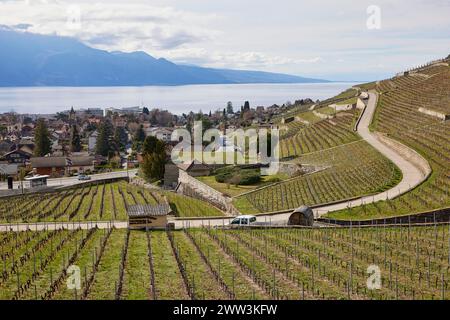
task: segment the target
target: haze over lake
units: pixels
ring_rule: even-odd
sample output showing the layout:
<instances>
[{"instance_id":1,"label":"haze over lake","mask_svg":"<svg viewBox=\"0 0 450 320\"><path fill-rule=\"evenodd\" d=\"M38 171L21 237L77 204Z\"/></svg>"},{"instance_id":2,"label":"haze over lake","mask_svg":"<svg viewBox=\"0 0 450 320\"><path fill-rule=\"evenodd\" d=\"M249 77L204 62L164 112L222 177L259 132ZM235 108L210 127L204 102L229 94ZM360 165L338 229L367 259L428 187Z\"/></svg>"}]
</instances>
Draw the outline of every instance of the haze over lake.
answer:
<instances>
[{"instance_id":1,"label":"haze over lake","mask_svg":"<svg viewBox=\"0 0 450 320\"><path fill-rule=\"evenodd\" d=\"M252 107L259 106L269 106L275 104L282 104L288 101L293 102L298 99L309 98L314 99L325 99L335 95L354 85L354 83L324 83L320 84L244 84L222 85L197 85L164 87L160 86L134 87L36 87L0 88L0 113L12 111L20 113L53 113L70 109L73 105L74 109L96 107L103 108L112 107L116 108L138 106L166 109L175 114L187 113L191 111L195 112L201 110L206 113L211 110L222 109L226 106L227 101L232 101L236 111L248 99Z\"/></svg>"}]
</instances>

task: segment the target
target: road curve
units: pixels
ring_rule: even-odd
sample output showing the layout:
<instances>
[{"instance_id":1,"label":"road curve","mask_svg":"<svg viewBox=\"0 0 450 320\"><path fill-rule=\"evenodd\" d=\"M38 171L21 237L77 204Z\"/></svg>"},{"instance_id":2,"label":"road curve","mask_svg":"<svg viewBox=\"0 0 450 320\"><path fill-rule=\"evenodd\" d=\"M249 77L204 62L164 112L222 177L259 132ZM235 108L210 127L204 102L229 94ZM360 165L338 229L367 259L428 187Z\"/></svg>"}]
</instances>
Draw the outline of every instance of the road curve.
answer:
<instances>
[{"instance_id":1,"label":"road curve","mask_svg":"<svg viewBox=\"0 0 450 320\"><path fill-rule=\"evenodd\" d=\"M394 163L402 171L403 175L402 181L396 186L379 194L370 196L366 196L356 200L317 207L314 210L315 217L319 218L327 213L352 207L357 207L361 205L395 198L411 190L426 180L431 173L431 168L428 162L414 150L394 140L376 133L370 132L369 127L372 121L377 105L378 95L376 92L369 92L369 99L367 107L363 112L358 126L357 131L362 138ZM96 226L100 228L107 228L113 226L116 228L127 228L127 222L94 222L74 223L70 223L6 224L0 225L0 231L41 230L57 228L62 228L69 229L81 227L82 228L91 228ZM172 220L176 228L183 228L207 226L222 226L228 224L232 218L228 217L218 218L206 218L186 219L176 219ZM279 213L281 214L261 215L257 217L258 222L274 223L279 224L286 224L291 213Z\"/></svg>"},{"instance_id":2,"label":"road curve","mask_svg":"<svg viewBox=\"0 0 450 320\"><path fill-rule=\"evenodd\" d=\"M363 112L358 126L357 131L362 138L394 163L402 171L403 175L402 181L396 186L388 190L376 195L362 197L356 200L317 207L314 210L315 217L319 218L327 213L344 209L351 207L357 207L366 204L395 198L412 190L426 180L431 173L431 168L429 164L420 154L408 147L394 140L376 133L370 132L369 126L372 122L377 105L378 95L375 91L370 91L368 104ZM220 226L229 221L229 218L212 220L205 218L205 219L192 221L180 220L176 220L176 227L181 227L186 226L191 227L208 226ZM286 223L292 213L283 213L272 215L262 215L258 216L258 222Z\"/></svg>"}]
</instances>

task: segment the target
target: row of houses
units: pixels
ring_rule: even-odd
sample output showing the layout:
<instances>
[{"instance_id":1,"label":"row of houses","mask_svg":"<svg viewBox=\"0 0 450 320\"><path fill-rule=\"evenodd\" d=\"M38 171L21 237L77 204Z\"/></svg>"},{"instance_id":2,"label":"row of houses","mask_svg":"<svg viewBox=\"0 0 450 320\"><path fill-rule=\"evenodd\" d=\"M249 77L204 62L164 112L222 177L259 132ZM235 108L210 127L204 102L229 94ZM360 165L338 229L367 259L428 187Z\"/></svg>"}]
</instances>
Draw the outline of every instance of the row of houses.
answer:
<instances>
[{"instance_id":1,"label":"row of houses","mask_svg":"<svg viewBox=\"0 0 450 320\"><path fill-rule=\"evenodd\" d=\"M32 169L34 174L41 175L47 175L53 177L61 177L65 175L77 172L78 173L90 173L94 171L96 162L96 158L93 156L72 156L68 157L37 157L31 158L30 165Z\"/></svg>"}]
</instances>

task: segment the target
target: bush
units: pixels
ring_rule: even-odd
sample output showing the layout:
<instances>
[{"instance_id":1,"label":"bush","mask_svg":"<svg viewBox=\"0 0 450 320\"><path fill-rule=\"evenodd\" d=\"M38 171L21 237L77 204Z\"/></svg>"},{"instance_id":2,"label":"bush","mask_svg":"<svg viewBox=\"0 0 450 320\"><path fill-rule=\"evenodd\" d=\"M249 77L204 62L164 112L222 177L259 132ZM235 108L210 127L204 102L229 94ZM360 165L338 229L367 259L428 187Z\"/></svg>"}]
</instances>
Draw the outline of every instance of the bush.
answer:
<instances>
[{"instance_id":1,"label":"bush","mask_svg":"<svg viewBox=\"0 0 450 320\"><path fill-rule=\"evenodd\" d=\"M236 185L252 185L257 183L261 181L260 171L256 169L241 169L238 167L227 167L216 170L215 180L220 183L228 183Z\"/></svg>"},{"instance_id":2,"label":"bush","mask_svg":"<svg viewBox=\"0 0 450 320\"><path fill-rule=\"evenodd\" d=\"M240 176L241 177L239 185L252 185L260 182L261 180L261 176L259 170L242 170Z\"/></svg>"},{"instance_id":3,"label":"bush","mask_svg":"<svg viewBox=\"0 0 450 320\"><path fill-rule=\"evenodd\" d=\"M215 173L215 177L216 181L220 183L224 183L231 179L235 173L238 168L232 167L224 167L226 168L221 168L216 170Z\"/></svg>"}]
</instances>

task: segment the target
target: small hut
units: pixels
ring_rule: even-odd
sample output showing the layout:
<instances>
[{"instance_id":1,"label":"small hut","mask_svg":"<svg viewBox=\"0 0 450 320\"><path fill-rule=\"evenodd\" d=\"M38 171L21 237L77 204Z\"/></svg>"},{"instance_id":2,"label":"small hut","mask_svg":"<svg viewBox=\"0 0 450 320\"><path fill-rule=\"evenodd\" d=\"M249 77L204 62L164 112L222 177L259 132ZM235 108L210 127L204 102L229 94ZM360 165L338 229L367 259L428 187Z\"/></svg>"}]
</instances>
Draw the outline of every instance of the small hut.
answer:
<instances>
[{"instance_id":1,"label":"small hut","mask_svg":"<svg viewBox=\"0 0 450 320\"><path fill-rule=\"evenodd\" d=\"M302 206L294 211L291 215L288 222L288 225L299 226L313 226L314 222L314 215L313 211L310 207L306 206Z\"/></svg>"},{"instance_id":2,"label":"small hut","mask_svg":"<svg viewBox=\"0 0 450 320\"><path fill-rule=\"evenodd\" d=\"M167 217L172 211L168 203L164 203L157 205L139 205L129 206L127 210L129 221L129 229L165 229L167 225L168 221Z\"/></svg>"}]
</instances>

